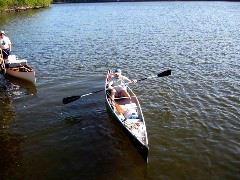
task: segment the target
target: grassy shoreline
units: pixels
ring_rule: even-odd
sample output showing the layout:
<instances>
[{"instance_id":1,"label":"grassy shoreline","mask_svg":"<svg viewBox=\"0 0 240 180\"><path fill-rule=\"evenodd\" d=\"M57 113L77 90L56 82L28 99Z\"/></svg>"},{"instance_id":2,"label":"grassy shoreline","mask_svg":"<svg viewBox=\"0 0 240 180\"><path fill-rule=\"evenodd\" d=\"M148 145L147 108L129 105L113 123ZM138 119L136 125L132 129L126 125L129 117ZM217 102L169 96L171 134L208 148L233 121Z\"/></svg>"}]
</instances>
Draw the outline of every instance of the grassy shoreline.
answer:
<instances>
[{"instance_id":1,"label":"grassy shoreline","mask_svg":"<svg viewBox=\"0 0 240 180\"><path fill-rule=\"evenodd\" d=\"M37 9L47 7L52 3L52 0L0 0L0 12L13 12L26 10L31 9Z\"/></svg>"}]
</instances>

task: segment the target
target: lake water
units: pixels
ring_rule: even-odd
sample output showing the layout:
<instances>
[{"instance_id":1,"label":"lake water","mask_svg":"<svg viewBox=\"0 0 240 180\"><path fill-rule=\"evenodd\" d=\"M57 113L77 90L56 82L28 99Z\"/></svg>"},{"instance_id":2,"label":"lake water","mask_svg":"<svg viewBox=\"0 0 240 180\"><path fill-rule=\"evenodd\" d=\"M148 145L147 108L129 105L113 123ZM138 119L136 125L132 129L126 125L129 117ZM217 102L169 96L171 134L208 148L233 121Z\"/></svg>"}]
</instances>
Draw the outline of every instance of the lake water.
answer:
<instances>
[{"instance_id":1,"label":"lake water","mask_svg":"<svg viewBox=\"0 0 240 180\"><path fill-rule=\"evenodd\" d=\"M229 2L137 2L130 3L58 4L46 9L22 12L8 15L0 15L0 28L7 32L13 43L13 53L22 58L26 58L37 73L37 86L9 77L0 76L0 179L206 179L239 179L240 175L240 32L240 3ZM122 130L106 110L103 92L92 95L66 105L62 105L62 98L73 95L79 95L103 89L106 71L120 66L124 74L131 78L138 79L157 74L167 69L172 69L172 76L147 80L131 86L139 98L145 118L149 139L149 161L147 165Z\"/></svg>"}]
</instances>

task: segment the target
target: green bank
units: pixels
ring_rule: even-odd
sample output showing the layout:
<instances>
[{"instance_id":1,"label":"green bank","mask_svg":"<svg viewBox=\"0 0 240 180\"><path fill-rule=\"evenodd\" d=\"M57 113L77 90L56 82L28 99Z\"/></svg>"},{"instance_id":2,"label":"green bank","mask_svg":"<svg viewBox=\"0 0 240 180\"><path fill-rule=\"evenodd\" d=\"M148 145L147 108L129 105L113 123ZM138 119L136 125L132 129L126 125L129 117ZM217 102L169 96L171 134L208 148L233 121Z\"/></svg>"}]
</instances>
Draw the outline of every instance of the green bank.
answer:
<instances>
[{"instance_id":1,"label":"green bank","mask_svg":"<svg viewBox=\"0 0 240 180\"><path fill-rule=\"evenodd\" d=\"M38 8L45 7L49 6L52 2L52 0L0 0L0 11L14 11L27 9L32 8Z\"/></svg>"}]
</instances>

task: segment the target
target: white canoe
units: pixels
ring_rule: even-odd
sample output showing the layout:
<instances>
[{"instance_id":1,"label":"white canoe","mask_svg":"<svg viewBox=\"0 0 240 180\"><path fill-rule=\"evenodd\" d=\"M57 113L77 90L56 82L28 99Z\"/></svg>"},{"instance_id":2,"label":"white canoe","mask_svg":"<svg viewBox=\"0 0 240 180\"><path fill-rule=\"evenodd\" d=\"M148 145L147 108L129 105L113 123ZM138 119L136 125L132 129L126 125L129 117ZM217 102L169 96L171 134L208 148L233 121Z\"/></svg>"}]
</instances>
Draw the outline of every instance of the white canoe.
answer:
<instances>
[{"instance_id":1,"label":"white canoe","mask_svg":"<svg viewBox=\"0 0 240 180\"><path fill-rule=\"evenodd\" d=\"M10 68L6 68L6 72L7 74L17 78L25 80L30 82L34 84L36 84L35 72L31 69L29 67L23 66L24 67Z\"/></svg>"},{"instance_id":2,"label":"white canoe","mask_svg":"<svg viewBox=\"0 0 240 180\"><path fill-rule=\"evenodd\" d=\"M10 55L8 59L5 63L6 69L6 73L11 76L28 81L34 84L36 84L36 82L35 71L28 65L27 64L27 60L23 59L16 59L16 56L12 55Z\"/></svg>"},{"instance_id":3,"label":"white canoe","mask_svg":"<svg viewBox=\"0 0 240 180\"><path fill-rule=\"evenodd\" d=\"M122 112L118 111L118 108L113 108L112 104L110 103L110 99L108 90L107 89L111 74L108 73L107 76L105 84L105 98L108 110L110 111L113 116L121 126L129 138L146 161L148 161L148 152L149 150L147 132L143 114L141 108L140 104L137 98L137 97L129 87L127 87L128 93L129 93L131 97L131 101L127 98L121 97L123 98L117 98L114 100L116 105L120 106L121 108L124 112Z\"/></svg>"}]
</instances>

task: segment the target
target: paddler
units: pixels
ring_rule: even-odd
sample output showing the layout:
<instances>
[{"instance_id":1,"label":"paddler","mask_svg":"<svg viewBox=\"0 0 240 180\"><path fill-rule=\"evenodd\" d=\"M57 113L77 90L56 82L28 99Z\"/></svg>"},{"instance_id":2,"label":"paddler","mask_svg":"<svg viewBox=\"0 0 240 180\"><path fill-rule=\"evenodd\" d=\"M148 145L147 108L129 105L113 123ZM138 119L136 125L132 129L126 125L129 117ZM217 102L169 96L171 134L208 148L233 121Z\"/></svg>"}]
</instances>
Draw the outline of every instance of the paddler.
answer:
<instances>
[{"instance_id":1,"label":"paddler","mask_svg":"<svg viewBox=\"0 0 240 180\"><path fill-rule=\"evenodd\" d=\"M4 31L0 31L0 47L2 50L3 58L4 60L8 59L8 57L12 48L12 45L10 39L9 39Z\"/></svg>"},{"instance_id":2,"label":"paddler","mask_svg":"<svg viewBox=\"0 0 240 180\"><path fill-rule=\"evenodd\" d=\"M127 84L131 83L135 83L138 81L136 80L131 80L125 76L122 75L122 73L121 69L116 69L114 73L113 72L113 76L110 81L108 85L108 90L110 90L110 94L112 101L116 97L120 98L121 97L128 97L131 101L131 98L128 92L127 93L127 89L126 82ZM110 102L114 105L113 101Z\"/></svg>"}]
</instances>

